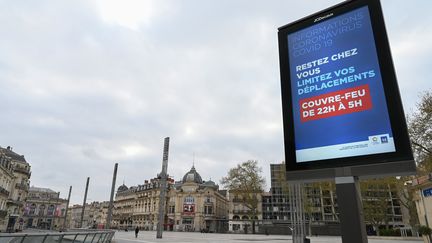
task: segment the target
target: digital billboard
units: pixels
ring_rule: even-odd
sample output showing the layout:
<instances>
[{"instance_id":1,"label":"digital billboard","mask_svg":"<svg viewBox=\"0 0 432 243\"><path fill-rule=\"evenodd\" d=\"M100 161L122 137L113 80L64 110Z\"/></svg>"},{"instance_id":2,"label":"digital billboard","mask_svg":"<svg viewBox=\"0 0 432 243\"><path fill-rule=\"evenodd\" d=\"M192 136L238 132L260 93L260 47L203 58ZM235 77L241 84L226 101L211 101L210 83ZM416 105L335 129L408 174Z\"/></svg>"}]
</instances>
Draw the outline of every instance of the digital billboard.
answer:
<instances>
[{"instance_id":1,"label":"digital billboard","mask_svg":"<svg viewBox=\"0 0 432 243\"><path fill-rule=\"evenodd\" d=\"M284 121L285 146L287 169L302 169L325 168L406 160L413 162L407 132L406 125L380 6L377 0L346 1L346 2L280 28L279 37L282 98Z\"/></svg>"},{"instance_id":2,"label":"digital billboard","mask_svg":"<svg viewBox=\"0 0 432 243\"><path fill-rule=\"evenodd\" d=\"M188 214L193 214L195 211L195 205L193 204L184 204L183 211L183 213Z\"/></svg>"},{"instance_id":3,"label":"digital billboard","mask_svg":"<svg viewBox=\"0 0 432 243\"><path fill-rule=\"evenodd\" d=\"M382 80L368 8L365 6L319 23L288 35L288 47L290 66L294 123L297 162L301 162L389 152L394 152L395 149Z\"/></svg>"}]
</instances>

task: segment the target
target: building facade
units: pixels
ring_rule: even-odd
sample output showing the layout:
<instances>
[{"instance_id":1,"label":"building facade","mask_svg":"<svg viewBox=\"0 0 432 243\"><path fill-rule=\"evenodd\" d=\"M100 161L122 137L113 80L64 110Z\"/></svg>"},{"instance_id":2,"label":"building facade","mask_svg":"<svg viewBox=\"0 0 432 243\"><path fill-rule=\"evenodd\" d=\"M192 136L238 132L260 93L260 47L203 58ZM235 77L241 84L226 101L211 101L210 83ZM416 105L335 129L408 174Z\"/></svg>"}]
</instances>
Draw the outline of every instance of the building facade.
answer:
<instances>
[{"instance_id":1,"label":"building facade","mask_svg":"<svg viewBox=\"0 0 432 243\"><path fill-rule=\"evenodd\" d=\"M31 173L30 171L31 167L27 162L23 155L19 155L12 150L12 147L8 146L7 148L0 147L0 153L2 158L5 164L11 164L13 169L13 178L9 175L3 173L2 177L6 182L3 184L8 188L2 188L6 190L2 192L4 197L7 193L5 192L8 191L8 198L6 202L6 207L4 208L7 212L5 217L3 217L3 222L7 221L5 231L11 232L15 231L19 231L23 229L24 225L23 213L24 211L24 203L27 197L30 181ZM5 214L5 211L0 216L0 217Z\"/></svg>"},{"instance_id":2,"label":"building facade","mask_svg":"<svg viewBox=\"0 0 432 243\"><path fill-rule=\"evenodd\" d=\"M92 202L90 205L90 217L92 217L93 225L94 223L93 228L102 229L104 229L107 222L109 203L109 201L105 201L101 202Z\"/></svg>"},{"instance_id":3,"label":"building facade","mask_svg":"<svg viewBox=\"0 0 432 243\"><path fill-rule=\"evenodd\" d=\"M53 230L57 230L62 229L64 224L66 207L67 203L67 199L63 199L59 197L59 193L47 188L34 187L30 187L25 205L24 214L23 213L24 224L26 228L33 228Z\"/></svg>"},{"instance_id":4,"label":"building facade","mask_svg":"<svg viewBox=\"0 0 432 243\"><path fill-rule=\"evenodd\" d=\"M170 230L181 231L221 232L228 231L228 202L225 190L219 190L219 186L214 181L203 181L200 175L193 166L190 171L186 173L181 181L177 181L169 192L168 210L167 219L167 224Z\"/></svg>"},{"instance_id":5,"label":"building facade","mask_svg":"<svg viewBox=\"0 0 432 243\"><path fill-rule=\"evenodd\" d=\"M154 179L144 181L144 184L136 186L132 186L129 188L123 184L118 189L115 198L113 214L111 227L115 228L122 229L131 229L137 227L146 230L156 230L158 220L159 200L161 181L157 178L152 178ZM173 181L170 177L167 182L168 190L170 189Z\"/></svg>"},{"instance_id":6,"label":"building facade","mask_svg":"<svg viewBox=\"0 0 432 243\"><path fill-rule=\"evenodd\" d=\"M271 222L280 223L286 223L290 222L291 213L289 210L289 205L287 188L287 184L283 184L284 180L282 174L285 170L285 168L278 164L271 164L270 167L271 182L270 195L266 195L263 199L263 220L269 223Z\"/></svg>"},{"instance_id":7,"label":"building facade","mask_svg":"<svg viewBox=\"0 0 432 243\"><path fill-rule=\"evenodd\" d=\"M432 229L432 173L412 180L412 188L414 191L414 199L416 206L418 216L420 225L426 226Z\"/></svg>"},{"instance_id":8,"label":"building facade","mask_svg":"<svg viewBox=\"0 0 432 243\"><path fill-rule=\"evenodd\" d=\"M259 232L263 220L262 216L263 216L262 206L263 200L263 192L248 192L248 193L236 191L229 191L228 195L229 201L229 231L236 233L246 233Z\"/></svg>"},{"instance_id":9,"label":"building facade","mask_svg":"<svg viewBox=\"0 0 432 243\"><path fill-rule=\"evenodd\" d=\"M66 227L72 229L80 228L93 229L104 229L107 221L109 201L105 201L101 202L95 201L96 202L86 203L84 210L84 213L81 224L81 219L83 207L77 204L69 207L67 219Z\"/></svg>"},{"instance_id":10,"label":"building facade","mask_svg":"<svg viewBox=\"0 0 432 243\"><path fill-rule=\"evenodd\" d=\"M12 191L13 183L15 177L13 171L13 166L11 161L0 149L0 232L5 232L8 224L9 219L8 204L9 197Z\"/></svg>"},{"instance_id":11,"label":"building facade","mask_svg":"<svg viewBox=\"0 0 432 243\"><path fill-rule=\"evenodd\" d=\"M75 205L70 206L68 212L67 228L71 229L75 229L79 228L84 227L88 228L89 216L89 209L85 206L84 211L85 209L82 226L81 224L81 220L82 210L83 209L82 205L75 204Z\"/></svg>"},{"instance_id":12,"label":"building facade","mask_svg":"<svg viewBox=\"0 0 432 243\"><path fill-rule=\"evenodd\" d=\"M175 182L172 178L168 178L168 189L166 196L165 214L163 223L165 230L178 231L202 231L221 232L227 229L227 208L228 202L226 198L226 191L220 190L218 186L212 181L203 181L201 177L193 166L190 171L185 174L182 181ZM155 230L158 222L159 209L160 179L154 178L150 180L145 180L144 184L136 186L128 187L122 184L118 189L115 197L112 227L120 229L130 229L138 227L144 230Z\"/></svg>"}]
</instances>

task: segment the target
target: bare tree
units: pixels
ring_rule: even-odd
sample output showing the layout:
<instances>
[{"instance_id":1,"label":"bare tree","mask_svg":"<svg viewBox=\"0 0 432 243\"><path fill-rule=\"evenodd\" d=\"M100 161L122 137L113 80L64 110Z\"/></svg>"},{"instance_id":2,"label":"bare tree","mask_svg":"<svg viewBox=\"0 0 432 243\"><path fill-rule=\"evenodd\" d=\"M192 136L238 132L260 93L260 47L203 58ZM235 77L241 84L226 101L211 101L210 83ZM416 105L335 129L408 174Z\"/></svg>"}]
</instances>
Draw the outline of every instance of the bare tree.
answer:
<instances>
[{"instance_id":1,"label":"bare tree","mask_svg":"<svg viewBox=\"0 0 432 243\"><path fill-rule=\"evenodd\" d=\"M419 103L417 103L417 110L411 114L408 118L408 128L412 145L414 152L415 158L421 175L427 174L432 172L432 90L430 90L425 92L421 95L421 99Z\"/></svg>"},{"instance_id":2,"label":"bare tree","mask_svg":"<svg viewBox=\"0 0 432 243\"><path fill-rule=\"evenodd\" d=\"M408 210L409 218L409 223L412 228L415 229L419 223L419 220L416 206L415 202L414 197L415 190L411 187L410 183L406 184L406 182L409 182L412 178L412 176L402 176L404 177L397 178L393 178L395 187L397 192L400 199L400 204Z\"/></svg>"}]
</instances>

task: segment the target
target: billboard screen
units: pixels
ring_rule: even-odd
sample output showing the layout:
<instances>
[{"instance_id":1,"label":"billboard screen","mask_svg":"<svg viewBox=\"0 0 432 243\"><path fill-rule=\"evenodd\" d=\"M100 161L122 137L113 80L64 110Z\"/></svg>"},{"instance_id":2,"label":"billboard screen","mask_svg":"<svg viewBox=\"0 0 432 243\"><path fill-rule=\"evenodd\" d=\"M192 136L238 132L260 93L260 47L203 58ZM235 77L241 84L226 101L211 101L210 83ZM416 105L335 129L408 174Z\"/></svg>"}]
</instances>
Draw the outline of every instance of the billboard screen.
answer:
<instances>
[{"instance_id":1,"label":"billboard screen","mask_svg":"<svg viewBox=\"0 0 432 243\"><path fill-rule=\"evenodd\" d=\"M195 211L195 205L193 204L184 204L183 211L183 213L188 214L193 214Z\"/></svg>"},{"instance_id":2,"label":"billboard screen","mask_svg":"<svg viewBox=\"0 0 432 243\"><path fill-rule=\"evenodd\" d=\"M294 125L297 161L301 162L389 152L395 152L392 132L376 49L368 7L365 6L318 23L312 26L287 35L291 78Z\"/></svg>"},{"instance_id":3,"label":"billboard screen","mask_svg":"<svg viewBox=\"0 0 432 243\"><path fill-rule=\"evenodd\" d=\"M300 169L324 168L412 159L403 111L381 12L379 1L359 0L361 1L348 1L279 29L279 39L281 68L282 96L284 119L285 145L287 169Z\"/></svg>"}]
</instances>

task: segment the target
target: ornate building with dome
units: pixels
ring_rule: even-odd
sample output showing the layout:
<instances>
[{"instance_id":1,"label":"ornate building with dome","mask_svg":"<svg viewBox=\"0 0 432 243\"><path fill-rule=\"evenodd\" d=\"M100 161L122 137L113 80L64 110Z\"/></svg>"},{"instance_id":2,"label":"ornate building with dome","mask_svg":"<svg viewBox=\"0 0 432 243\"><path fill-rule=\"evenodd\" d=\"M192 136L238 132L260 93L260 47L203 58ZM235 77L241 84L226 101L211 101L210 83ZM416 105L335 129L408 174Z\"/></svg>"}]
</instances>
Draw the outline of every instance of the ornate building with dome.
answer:
<instances>
[{"instance_id":1,"label":"ornate building with dome","mask_svg":"<svg viewBox=\"0 0 432 243\"><path fill-rule=\"evenodd\" d=\"M182 180L174 182L172 178L168 178L168 188L166 202L164 226L165 230L176 231L226 232L228 229L228 200L226 194L226 190L219 190L219 186L213 181L203 181L200 175L193 165L192 168L184 175ZM112 226L119 229L131 229L137 227L146 230L155 230L158 218L160 186L160 181L157 177L148 181L147 179L143 185L127 187L124 183L118 189L115 198Z\"/></svg>"},{"instance_id":2,"label":"ornate building with dome","mask_svg":"<svg viewBox=\"0 0 432 243\"><path fill-rule=\"evenodd\" d=\"M200 175L196 170L194 166L192 166L191 170L184 175L182 181L177 181L169 192L168 208L168 212L167 216L169 225L176 231L191 231L214 232L226 232L228 229L228 222L227 218L228 214L228 201L226 195L226 190L219 190L219 186L214 181L203 181Z\"/></svg>"}]
</instances>

